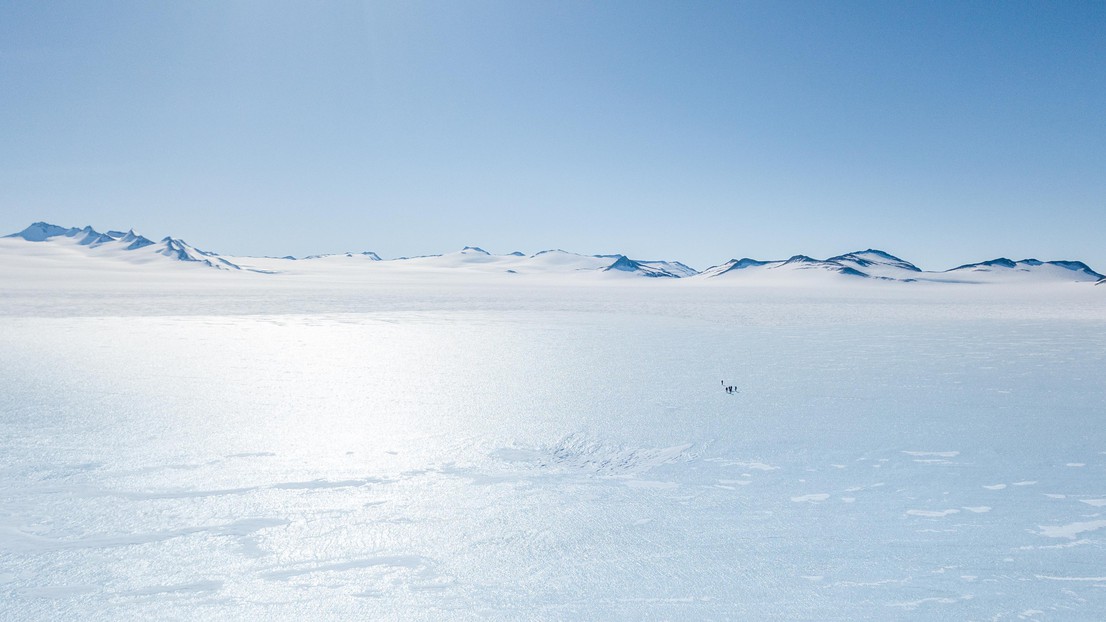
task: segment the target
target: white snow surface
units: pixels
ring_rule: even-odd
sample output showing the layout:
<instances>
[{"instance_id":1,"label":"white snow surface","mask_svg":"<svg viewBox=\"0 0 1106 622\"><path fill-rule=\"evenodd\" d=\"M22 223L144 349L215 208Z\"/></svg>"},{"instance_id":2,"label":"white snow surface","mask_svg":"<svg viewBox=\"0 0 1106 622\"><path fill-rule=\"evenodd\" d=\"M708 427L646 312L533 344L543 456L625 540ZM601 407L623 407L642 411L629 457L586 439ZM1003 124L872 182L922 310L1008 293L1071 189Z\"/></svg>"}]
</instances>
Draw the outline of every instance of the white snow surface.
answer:
<instances>
[{"instance_id":1,"label":"white snow surface","mask_svg":"<svg viewBox=\"0 0 1106 622\"><path fill-rule=\"evenodd\" d=\"M241 268L217 270L159 255L160 243L125 252L128 233L112 232L90 249L79 230L39 241L0 239L0 594L0 620L232 619L239 620L973 620L1012 619L1101 620L1106 607L1106 425L1106 288L1066 281L1014 279L989 286L852 278L729 287L724 278L629 278L601 271L604 259L561 252L503 257L476 250L393 262L355 253L297 260L223 258Z\"/></svg>"}]
</instances>

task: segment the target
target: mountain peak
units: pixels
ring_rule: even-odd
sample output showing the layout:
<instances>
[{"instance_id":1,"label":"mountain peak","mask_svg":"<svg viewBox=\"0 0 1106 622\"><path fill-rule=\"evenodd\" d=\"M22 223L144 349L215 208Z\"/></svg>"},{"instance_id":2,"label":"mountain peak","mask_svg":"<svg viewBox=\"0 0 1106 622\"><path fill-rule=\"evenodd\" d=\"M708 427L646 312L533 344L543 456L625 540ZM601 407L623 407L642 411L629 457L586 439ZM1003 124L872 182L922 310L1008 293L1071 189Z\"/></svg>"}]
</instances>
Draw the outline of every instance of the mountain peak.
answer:
<instances>
[{"instance_id":1,"label":"mountain peak","mask_svg":"<svg viewBox=\"0 0 1106 622\"><path fill-rule=\"evenodd\" d=\"M870 248L866 250L853 252L829 258L828 262L836 262L855 269L866 268L876 265L889 266L900 268L913 272L922 272L919 268L913 264L891 254L881 250Z\"/></svg>"},{"instance_id":2,"label":"mountain peak","mask_svg":"<svg viewBox=\"0 0 1106 622\"><path fill-rule=\"evenodd\" d=\"M947 271L948 272L963 270L986 270L993 267L1010 268L1016 267L1016 262L1004 257L990 260L958 266Z\"/></svg>"},{"instance_id":3,"label":"mountain peak","mask_svg":"<svg viewBox=\"0 0 1106 622\"><path fill-rule=\"evenodd\" d=\"M904 261L898 257L879 249L870 248L863 251L859 251L853 254L862 254L874 255L882 257L886 259L897 261Z\"/></svg>"},{"instance_id":4,"label":"mountain peak","mask_svg":"<svg viewBox=\"0 0 1106 622\"><path fill-rule=\"evenodd\" d=\"M906 263L904 260L885 251L870 248L865 250L856 251L830 258L830 260L834 260L842 258L866 258L868 259L877 258L881 260Z\"/></svg>"},{"instance_id":5,"label":"mountain peak","mask_svg":"<svg viewBox=\"0 0 1106 622\"><path fill-rule=\"evenodd\" d=\"M720 265L708 268L700 273L708 278L716 277L731 271L738 271L753 267L762 266L772 262L756 260L746 257L741 259L732 259Z\"/></svg>"},{"instance_id":6,"label":"mountain peak","mask_svg":"<svg viewBox=\"0 0 1106 622\"><path fill-rule=\"evenodd\" d=\"M1091 269L1088 265L1081 261L1061 260L1051 261L1045 263L1068 269L1077 272L1085 273L1089 275L1098 277L1100 279L1106 278L1105 276Z\"/></svg>"},{"instance_id":7,"label":"mountain peak","mask_svg":"<svg viewBox=\"0 0 1106 622\"><path fill-rule=\"evenodd\" d=\"M605 258L615 257L615 261L602 270L605 272L616 271L639 274L648 277L670 277L677 278L688 275L683 272L690 269L682 264L659 261L643 261L633 260L623 255L619 254L608 256L595 256Z\"/></svg>"},{"instance_id":8,"label":"mountain peak","mask_svg":"<svg viewBox=\"0 0 1106 622\"><path fill-rule=\"evenodd\" d=\"M20 232L14 233L4 236L10 238L21 238L30 241L43 241L51 237L65 235L75 229L69 229L48 223L40 221L33 223Z\"/></svg>"},{"instance_id":9,"label":"mountain peak","mask_svg":"<svg viewBox=\"0 0 1106 622\"><path fill-rule=\"evenodd\" d=\"M617 255L617 259L603 270L608 271L615 270L629 272L638 270L641 266L639 264L623 255Z\"/></svg>"},{"instance_id":10,"label":"mountain peak","mask_svg":"<svg viewBox=\"0 0 1106 622\"><path fill-rule=\"evenodd\" d=\"M822 263L810 257L805 255L795 255L783 262L783 265L794 264L809 264Z\"/></svg>"}]
</instances>

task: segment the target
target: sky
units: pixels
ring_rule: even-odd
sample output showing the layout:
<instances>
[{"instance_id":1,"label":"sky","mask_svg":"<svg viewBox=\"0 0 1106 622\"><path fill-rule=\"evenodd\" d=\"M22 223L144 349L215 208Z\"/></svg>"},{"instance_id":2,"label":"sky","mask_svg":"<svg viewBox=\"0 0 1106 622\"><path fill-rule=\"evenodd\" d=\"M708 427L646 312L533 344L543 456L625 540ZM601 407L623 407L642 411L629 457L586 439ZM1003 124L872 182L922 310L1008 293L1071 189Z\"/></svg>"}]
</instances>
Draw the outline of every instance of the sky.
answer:
<instances>
[{"instance_id":1,"label":"sky","mask_svg":"<svg viewBox=\"0 0 1106 622\"><path fill-rule=\"evenodd\" d=\"M1084 260L1101 271L1106 268L1106 10L1104 2L858 2L438 1L361 2L201 1L187 2L0 2L0 233L17 232L33 221L180 237L204 249L236 255L294 255L369 250L390 257L448 252L472 244L499 253L557 248L584 253L624 253L637 259L675 259L701 269L735 258L778 259L801 253L819 258L874 246L934 270L995 257Z\"/></svg>"}]
</instances>

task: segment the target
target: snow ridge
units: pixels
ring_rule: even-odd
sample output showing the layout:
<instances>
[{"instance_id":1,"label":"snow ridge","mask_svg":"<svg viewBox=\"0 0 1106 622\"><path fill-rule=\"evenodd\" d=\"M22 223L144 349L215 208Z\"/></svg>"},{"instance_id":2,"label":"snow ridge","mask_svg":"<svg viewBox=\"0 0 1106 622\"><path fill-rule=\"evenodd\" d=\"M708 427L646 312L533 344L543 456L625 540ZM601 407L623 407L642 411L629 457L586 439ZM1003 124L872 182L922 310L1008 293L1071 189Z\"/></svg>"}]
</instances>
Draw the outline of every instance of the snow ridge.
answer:
<instances>
[{"instance_id":1,"label":"snow ridge","mask_svg":"<svg viewBox=\"0 0 1106 622\"><path fill-rule=\"evenodd\" d=\"M770 274L777 279L787 272L794 278L808 278L818 274L855 278L902 282L926 281L952 283L1008 283L1028 281L1067 282L1103 281L1106 277L1080 261L1042 261L1034 259L1015 261L1005 258L998 258L982 262L964 265L941 272L924 271L911 263L881 250L867 249L819 260L803 255L796 255L786 260L763 261L746 258L711 267L699 273L698 277L710 279L718 277L756 279L767 279Z\"/></svg>"},{"instance_id":2,"label":"snow ridge","mask_svg":"<svg viewBox=\"0 0 1106 622\"><path fill-rule=\"evenodd\" d=\"M180 261L200 263L209 267L219 269L241 270L241 267L215 254L195 248L182 240L166 236L168 237L163 238L157 249L158 254L176 259Z\"/></svg>"},{"instance_id":3,"label":"snow ridge","mask_svg":"<svg viewBox=\"0 0 1106 622\"><path fill-rule=\"evenodd\" d=\"M969 273L977 275L989 273L1003 276L1008 278L1019 274L1031 274L1054 273L1067 280L1101 282L1106 276L1095 271L1086 264L1080 261L1061 260L1055 261L1043 261L1032 258L1015 261L1005 258L998 258L992 260L959 266L944 272L962 274Z\"/></svg>"},{"instance_id":4,"label":"snow ridge","mask_svg":"<svg viewBox=\"0 0 1106 622\"><path fill-rule=\"evenodd\" d=\"M376 253L371 251L363 251L361 252L348 252L336 254L321 254L311 255L303 257L304 260L320 259L325 258L342 256L348 258L361 257L373 261L382 261L381 257ZM285 256L280 259L296 260L295 256Z\"/></svg>"},{"instance_id":5,"label":"snow ridge","mask_svg":"<svg viewBox=\"0 0 1106 622\"><path fill-rule=\"evenodd\" d=\"M198 249L179 239L168 237L156 242L137 233L132 229L125 232L114 230L102 233L89 226L82 228L66 228L43 222L35 222L20 232L4 236L6 238L19 238L29 242L42 243L68 243L101 253L112 254L121 253L141 259L152 253L179 261L193 263L220 270L243 270L240 266L214 253Z\"/></svg>"},{"instance_id":6,"label":"snow ridge","mask_svg":"<svg viewBox=\"0 0 1106 622\"><path fill-rule=\"evenodd\" d=\"M690 268L678 262L650 261L635 261L623 255L618 255L614 263L601 270L605 272L614 270L631 273L636 273L646 277L655 278L680 278L694 273Z\"/></svg>"}]
</instances>

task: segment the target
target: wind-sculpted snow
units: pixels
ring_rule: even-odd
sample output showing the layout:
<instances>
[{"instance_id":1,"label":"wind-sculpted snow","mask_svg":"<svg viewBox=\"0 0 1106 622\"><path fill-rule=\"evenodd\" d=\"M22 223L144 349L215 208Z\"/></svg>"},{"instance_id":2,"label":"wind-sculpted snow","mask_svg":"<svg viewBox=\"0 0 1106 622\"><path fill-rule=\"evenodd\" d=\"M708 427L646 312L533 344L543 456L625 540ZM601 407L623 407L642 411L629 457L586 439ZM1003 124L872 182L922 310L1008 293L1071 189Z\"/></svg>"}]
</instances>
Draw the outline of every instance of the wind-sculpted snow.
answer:
<instances>
[{"instance_id":1,"label":"wind-sculpted snow","mask_svg":"<svg viewBox=\"0 0 1106 622\"><path fill-rule=\"evenodd\" d=\"M527 470L532 469L535 474L563 474L577 476L620 477L631 477L643 474L654 467L671 462L688 460L687 453L692 444L685 444L659 449L609 447L600 441L585 436L579 433L572 433L554 444L535 448L515 447L501 449L491 454L517 467L522 466Z\"/></svg>"},{"instance_id":2,"label":"wind-sculpted snow","mask_svg":"<svg viewBox=\"0 0 1106 622\"><path fill-rule=\"evenodd\" d=\"M1101 424L1106 323L1100 288L992 290L985 288L845 288L827 296L784 289L666 287L651 279L627 280L620 286L505 287L494 281L379 282L374 288L242 289L240 283L281 283L277 279L175 263L182 273L231 278L232 286L204 294L168 280L136 290L40 290L44 318L9 294L0 301L0 620L233 619L574 619L883 620L1100 619L1105 606L1106 432ZM294 263L374 261L341 256ZM546 261L579 262L580 258L552 252Z\"/></svg>"}]
</instances>

